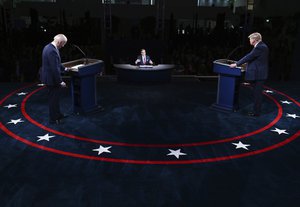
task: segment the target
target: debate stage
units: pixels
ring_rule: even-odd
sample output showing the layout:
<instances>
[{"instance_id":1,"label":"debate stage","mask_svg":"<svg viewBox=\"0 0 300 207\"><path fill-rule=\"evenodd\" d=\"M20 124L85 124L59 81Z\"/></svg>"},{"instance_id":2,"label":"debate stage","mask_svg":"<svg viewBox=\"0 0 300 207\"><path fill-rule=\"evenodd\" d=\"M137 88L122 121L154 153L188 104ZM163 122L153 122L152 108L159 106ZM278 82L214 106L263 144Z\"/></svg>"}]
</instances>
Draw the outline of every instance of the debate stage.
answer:
<instances>
[{"instance_id":1,"label":"debate stage","mask_svg":"<svg viewBox=\"0 0 300 207\"><path fill-rule=\"evenodd\" d=\"M251 109L251 86L244 84L240 86L239 111L226 113L214 110L211 106L216 100L217 80L201 80L190 78L173 78L169 83L142 84L138 83L121 83L111 77L102 77L97 79L97 93L98 103L106 109L86 114L73 114L70 88L62 89L61 108L68 116L61 125L48 124L47 89L37 83L0 83L0 148L1 154L0 175L0 206L152 206L237 206L241 207L266 206L296 206L300 198L299 188L300 130L300 84L296 82L269 82L265 84L264 101L261 117L249 117L245 114Z\"/></svg>"}]
</instances>

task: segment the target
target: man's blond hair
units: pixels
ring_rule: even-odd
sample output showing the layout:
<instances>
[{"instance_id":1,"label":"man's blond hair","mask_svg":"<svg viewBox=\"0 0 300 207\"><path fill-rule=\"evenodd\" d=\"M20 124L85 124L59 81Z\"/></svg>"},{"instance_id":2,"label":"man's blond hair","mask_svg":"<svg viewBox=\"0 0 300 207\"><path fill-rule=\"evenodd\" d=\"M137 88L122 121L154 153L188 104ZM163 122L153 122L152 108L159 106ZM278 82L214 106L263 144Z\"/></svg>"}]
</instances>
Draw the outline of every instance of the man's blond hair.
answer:
<instances>
[{"instance_id":1,"label":"man's blond hair","mask_svg":"<svg viewBox=\"0 0 300 207\"><path fill-rule=\"evenodd\" d=\"M256 32L251 34L248 36L248 38L253 39L257 41L261 41L262 39L262 37L260 33Z\"/></svg>"}]
</instances>

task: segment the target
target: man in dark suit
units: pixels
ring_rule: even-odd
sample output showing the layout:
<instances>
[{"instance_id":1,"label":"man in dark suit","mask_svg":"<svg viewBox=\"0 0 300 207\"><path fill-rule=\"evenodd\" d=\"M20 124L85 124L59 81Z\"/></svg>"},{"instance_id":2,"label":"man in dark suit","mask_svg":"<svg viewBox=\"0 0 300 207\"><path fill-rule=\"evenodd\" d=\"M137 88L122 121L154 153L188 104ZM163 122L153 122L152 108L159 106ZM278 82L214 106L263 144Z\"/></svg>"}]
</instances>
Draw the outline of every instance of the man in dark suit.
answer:
<instances>
[{"instance_id":1,"label":"man in dark suit","mask_svg":"<svg viewBox=\"0 0 300 207\"><path fill-rule=\"evenodd\" d=\"M261 112L261 108L263 96L263 85L268 76L268 67L269 69L268 62L269 50L266 44L262 42L262 38L261 34L256 32L249 35L249 40L250 44L254 47L251 52L246 55L237 62L230 65L231 69L235 67L240 66L245 63L247 63L245 76L245 80L249 81L253 86L253 92L254 98L253 111L248 112L248 116L259 116Z\"/></svg>"},{"instance_id":2,"label":"man in dark suit","mask_svg":"<svg viewBox=\"0 0 300 207\"><path fill-rule=\"evenodd\" d=\"M42 83L47 86L49 99L48 101L49 107L49 122L53 124L54 123L58 124L62 121L60 120L65 117L60 111L59 98L60 100L60 87L67 87L61 76L61 72L65 71L65 67L61 64L61 60L59 52L59 49L63 47L67 42L66 36L62 34L59 34L55 36L53 41L45 46L42 53L42 71L41 75Z\"/></svg>"},{"instance_id":3,"label":"man in dark suit","mask_svg":"<svg viewBox=\"0 0 300 207\"><path fill-rule=\"evenodd\" d=\"M141 55L138 56L135 62L136 65L152 65L153 63L151 59L147 54L146 56L146 51L145 49L141 49Z\"/></svg>"}]
</instances>

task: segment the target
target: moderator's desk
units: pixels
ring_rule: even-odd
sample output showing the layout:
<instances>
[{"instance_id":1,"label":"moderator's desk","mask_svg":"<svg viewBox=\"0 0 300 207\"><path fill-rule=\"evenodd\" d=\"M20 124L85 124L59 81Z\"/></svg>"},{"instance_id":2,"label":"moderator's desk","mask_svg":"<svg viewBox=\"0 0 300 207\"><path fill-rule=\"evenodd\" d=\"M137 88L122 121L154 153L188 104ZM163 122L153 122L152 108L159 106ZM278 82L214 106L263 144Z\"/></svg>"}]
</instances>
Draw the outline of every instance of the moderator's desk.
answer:
<instances>
[{"instance_id":1,"label":"moderator's desk","mask_svg":"<svg viewBox=\"0 0 300 207\"><path fill-rule=\"evenodd\" d=\"M171 80L172 71L175 67L175 65L171 64L162 64L151 66L139 66L127 64L115 64L113 65L117 72L117 75L118 81L129 82L166 82Z\"/></svg>"}]
</instances>

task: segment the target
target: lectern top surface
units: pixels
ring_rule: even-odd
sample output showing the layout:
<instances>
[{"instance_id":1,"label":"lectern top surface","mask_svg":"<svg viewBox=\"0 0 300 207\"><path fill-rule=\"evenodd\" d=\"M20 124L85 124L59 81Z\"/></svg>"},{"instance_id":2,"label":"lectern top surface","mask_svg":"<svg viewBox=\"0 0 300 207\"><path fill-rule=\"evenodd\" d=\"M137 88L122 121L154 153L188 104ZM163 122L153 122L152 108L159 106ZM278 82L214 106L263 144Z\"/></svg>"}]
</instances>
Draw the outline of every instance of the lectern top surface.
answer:
<instances>
[{"instance_id":1,"label":"lectern top surface","mask_svg":"<svg viewBox=\"0 0 300 207\"><path fill-rule=\"evenodd\" d=\"M70 70L74 71L78 71L79 68L85 65L83 64L77 64L79 65L75 65L71 67L70 66Z\"/></svg>"}]
</instances>

